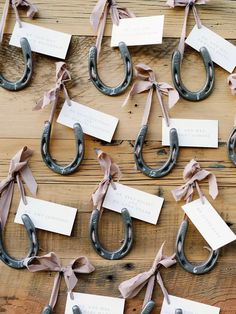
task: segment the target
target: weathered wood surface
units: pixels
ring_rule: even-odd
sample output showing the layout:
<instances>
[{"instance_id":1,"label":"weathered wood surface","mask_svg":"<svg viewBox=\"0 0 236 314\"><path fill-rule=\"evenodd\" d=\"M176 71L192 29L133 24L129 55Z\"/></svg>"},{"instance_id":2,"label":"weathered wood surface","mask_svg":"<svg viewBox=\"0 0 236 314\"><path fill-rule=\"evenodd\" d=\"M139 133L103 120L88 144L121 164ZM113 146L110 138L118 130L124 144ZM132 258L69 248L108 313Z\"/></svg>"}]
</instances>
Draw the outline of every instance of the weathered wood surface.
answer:
<instances>
[{"instance_id":1,"label":"weathered wood surface","mask_svg":"<svg viewBox=\"0 0 236 314\"><path fill-rule=\"evenodd\" d=\"M193 157L203 166L216 174L219 185L219 196L212 204L236 233L235 189L236 185L236 169L227 158L226 141L234 120L236 99L231 95L226 83L227 73L216 66L216 86L213 94L205 101L198 103L190 103L182 99L171 112L172 117L181 118L218 119L220 127L219 134L219 149L182 148L176 168L167 176L160 180L152 180L141 174L135 169L133 159L133 146L141 121L146 95L137 95L126 107L121 108L125 95L113 98L107 97L99 93L89 80L87 68L87 56L89 48L95 41L88 21L89 15L95 1L84 2L71 0L67 3L60 1L37 1L41 16L33 23L75 34L72 41L67 60L71 70L73 81L68 84L68 91L72 99L118 117L120 121L113 142L109 144L87 137L85 159L78 172L66 178L51 172L42 162L40 154L40 140L44 121L49 117L50 107L38 112L32 111L35 101L39 99L47 89L54 86L55 59L34 54L35 68L31 86L16 94L0 89L0 180L7 176L10 158L25 144L34 150L34 155L29 164L39 185L38 198L79 208L71 238L43 231L38 231L41 249L40 255L53 250L59 255L65 265L72 259L81 255L87 255L96 267L96 272L88 276L80 276L75 291L119 297L118 286L120 282L148 269L151 265L157 250L163 241L167 241L165 249L167 254L173 254L176 234L183 215L181 204L174 201L170 190L182 183L182 173L185 165ZM102 176L94 151L95 147L100 148L111 154L120 167L123 174L121 182L135 188L165 197L165 201L157 227L134 219L135 241L132 251L122 261L105 261L93 251L88 238L88 225L92 208L90 197ZM221 307L221 314L236 314L236 244L232 243L222 249L218 263L213 271L203 276L194 276L185 272L177 265L161 272L169 293L178 296ZM54 278L54 273L42 273L32 274L25 270L19 271L11 269L0 262L0 313L25 314L41 313L43 306L48 303ZM183 16L183 9L172 10L165 6L165 1L147 1L140 0L128 2L122 1L118 3L130 7L138 16L166 14L164 43L160 46L136 47L130 49L134 63L143 62L148 64L156 70L158 80L171 83L170 66L171 55L178 42ZM215 0L200 8L200 14L205 25L236 43L235 15L236 11L236 1ZM158 103L154 99L148 137L145 148L145 158L153 166L165 160L169 149L161 147L161 113ZM13 224L19 200L19 194L16 188L5 234L6 245L13 256L23 256L27 251L27 241L23 226ZM124 73L118 51L109 49L109 39L105 38L99 68L102 77L114 83L119 81ZM70 129L57 125L53 132L52 152L56 159L65 164L73 157L74 149L73 133ZM101 224L101 236L104 243L110 248L118 247L123 235L120 214L105 210ZM17 77L23 68L22 57L19 48L8 47L9 35L6 35L0 51L1 64L0 69L9 78ZM205 75L200 57L188 47L183 67L183 77L190 87L197 88L201 85ZM206 243L192 225L187 238L187 254L193 260L200 261L206 258L208 252L202 248ZM143 291L134 299L126 302L126 314L139 313L144 295ZM63 281L55 313L63 314L66 298L66 288ZM156 286L153 298L157 304L155 313L159 313L163 298L159 287ZM11 30L13 23L13 13L10 15L7 32ZM207 184L203 183L203 191L207 194ZM194 24L192 17L188 29ZM0 13L4 4L1 0Z\"/></svg>"}]
</instances>

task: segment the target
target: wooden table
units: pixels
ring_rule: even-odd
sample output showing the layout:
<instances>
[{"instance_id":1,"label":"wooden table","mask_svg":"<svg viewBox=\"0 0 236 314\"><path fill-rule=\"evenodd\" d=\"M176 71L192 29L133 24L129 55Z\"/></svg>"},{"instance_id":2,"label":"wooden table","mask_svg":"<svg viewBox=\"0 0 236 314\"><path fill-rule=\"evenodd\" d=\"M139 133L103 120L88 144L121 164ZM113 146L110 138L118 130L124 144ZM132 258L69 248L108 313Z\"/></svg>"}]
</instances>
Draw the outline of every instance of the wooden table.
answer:
<instances>
[{"instance_id":1,"label":"wooden table","mask_svg":"<svg viewBox=\"0 0 236 314\"><path fill-rule=\"evenodd\" d=\"M58 175L49 170L42 161L40 153L40 140L44 122L49 116L50 106L39 112L32 111L33 106L46 90L54 86L55 59L34 53L34 74L30 86L21 92L10 92L0 89L0 179L7 177L10 158L25 144L35 151L29 163L38 184L38 198L78 208L78 212L71 237L38 230L40 245L40 256L52 250L59 255L64 265L77 256L87 255L96 268L95 272L88 276L80 276L75 291L116 297L120 296L118 286L120 282L150 268L154 257L162 242L166 240L165 251L167 255L173 253L177 231L183 215L181 203L176 203L171 194L171 189L182 184L182 172L187 162L193 158L200 162L201 166L211 171L217 176L219 187L219 195L215 201L210 201L235 232L236 213L235 208L236 168L227 158L226 143L228 135L232 127L236 110L236 98L232 96L226 83L227 73L216 65L216 84L213 94L206 100L196 103L191 103L182 99L171 111L171 116L177 118L219 119L219 149L181 148L179 160L171 174L158 180L148 178L135 169L133 157L133 145L141 122L146 94L136 96L125 108L121 107L126 95L115 97L101 95L89 80L87 63L89 47L96 41L88 20L96 0L45 1L39 0L34 2L39 10L39 17L32 23L73 34L67 60L73 80L68 86L69 95L74 100L120 118L119 125L111 145L87 136L85 159L77 172L67 177ZM108 261L101 258L93 251L88 235L88 226L92 208L91 195L102 176L94 151L95 147L108 152L120 166L123 175L120 183L166 198L157 226L151 225L134 219L135 240L132 251L124 259L117 261ZM204 276L195 276L186 272L178 265L161 272L169 293L178 296L220 307L222 314L236 314L236 242L222 248L218 262L214 270ZM158 80L172 83L170 71L171 55L178 42L181 30L184 13L182 9L169 9L163 0L145 0L128 1L120 0L119 5L128 7L138 16L165 14L165 28L163 45L130 48L134 64L141 62L148 64L156 71ZM0 262L0 312L17 314L26 313L41 313L43 306L48 303L55 274L47 272L33 274L25 270L13 270ZM199 10L203 24L236 44L236 1L224 0L213 0ZM168 154L168 148L161 147L161 110L155 98L153 104L148 137L145 147L145 158L152 165L161 164ZM19 200L19 191L15 188L14 198L11 208L5 233L6 245L11 254L18 257L26 255L28 245L24 227L13 223ZM7 77L14 78L22 72L23 64L21 50L8 45L14 21L14 15L11 9L6 35L1 50L1 70ZM110 38L103 40L103 49L98 69L105 81L114 84L120 80L123 74L122 62L118 50L111 50L109 44ZM52 152L57 160L67 163L74 155L74 139L72 130L58 125L53 130ZM118 248L123 235L120 215L106 209L101 224L101 235L103 243L110 248ZM196 89L201 86L205 75L201 58L191 48L187 48L183 66L183 78L190 88ZM191 225L187 240L187 254L193 261L203 261L208 253L203 247L205 243L199 233ZM144 291L135 298L127 301L125 313L140 313ZM58 301L54 313L64 313L66 298L66 285L62 282ZM153 297L157 305L155 313L159 313L163 298L160 288L156 286ZM207 196L209 187L205 181L201 186ZM188 25L188 32L193 27L194 20L192 15ZM111 22L106 30L109 36ZM1 13L4 1L0 2ZM25 16L25 12L21 12L21 16Z\"/></svg>"}]
</instances>

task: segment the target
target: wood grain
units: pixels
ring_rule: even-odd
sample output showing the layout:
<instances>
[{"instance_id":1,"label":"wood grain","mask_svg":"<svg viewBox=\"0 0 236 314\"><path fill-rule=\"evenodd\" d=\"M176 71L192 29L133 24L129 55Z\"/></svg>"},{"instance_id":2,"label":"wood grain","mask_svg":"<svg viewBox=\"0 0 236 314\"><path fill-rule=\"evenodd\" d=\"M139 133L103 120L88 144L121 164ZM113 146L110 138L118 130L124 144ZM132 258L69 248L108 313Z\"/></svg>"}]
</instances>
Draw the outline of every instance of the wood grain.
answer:
<instances>
[{"instance_id":1,"label":"wood grain","mask_svg":"<svg viewBox=\"0 0 236 314\"><path fill-rule=\"evenodd\" d=\"M116 297L120 296L118 287L121 282L151 268L154 257L162 242L166 240L165 253L172 254L179 225L183 217L182 202L176 204L170 191L183 183L182 174L186 163L193 158L199 161L202 167L212 171L217 177L219 188L219 195L216 200L210 200L218 212L236 233L235 189L236 185L236 168L227 158L226 142L234 120L236 98L232 96L226 83L227 73L216 65L216 84L213 94L203 102L193 103L182 100L171 110L171 117L178 118L219 119L219 149L181 148L177 165L169 175L159 180L153 180L145 176L134 168L133 145L139 129L147 94L136 95L125 107L121 107L126 95L115 97L107 97L98 92L89 80L88 69L88 51L95 41L89 22L89 15L96 1L48 1L39 0L33 2L39 7L39 18L32 23L73 34L67 60L73 79L67 86L70 97L74 100L117 117L120 121L111 145L87 136L85 158L78 171L72 175L66 177L55 174L44 165L40 153L40 140L44 122L49 116L50 106L41 111L32 111L33 106L46 90L54 87L55 59L40 55L34 54L34 73L32 82L28 88L16 94L0 89L0 181L7 176L10 158L25 144L34 150L34 154L29 164L38 183L38 198L78 208L77 214L71 237L64 236L40 230L37 231L40 244L40 256L54 250L61 258L63 265L67 265L73 258L86 254L97 269L92 275L80 275L75 291ZM88 226L92 209L91 194L103 177L95 155L94 148L99 148L109 153L120 166L122 173L121 183L165 198L158 224L154 226L134 219L134 244L130 253L121 261L108 261L99 257L92 248L88 235ZM236 242L223 247L215 269L204 276L194 276L182 270L179 265L161 271L165 284L170 294L220 307L222 314L236 314ZM134 47L130 49L134 64L141 62L148 64L155 70L158 80L171 83L170 64L172 52L178 44L184 13L182 8L170 9L165 5L165 0L148 0L126 1L120 0L119 4L130 8L139 16L165 14L165 37L162 45L158 46ZM54 278L54 273L30 273L26 270L18 270L10 269L0 262L0 312L12 314L39 314L49 300ZM236 44L235 16L236 12L236 1L224 0L213 0L198 8L203 24ZM154 98L149 124L149 131L144 150L145 160L152 166L160 165L168 157L168 148L161 145L161 111L156 99ZM10 79L19 77L23 69L23 61L20 49L8 45L15 16L11 10L3 43L0 49L0 71ZM16 188L4 236L6 246L12 256L21 257L27 253L28 244L24 227L13 223L19 201L19 192ZM104 38L99 65L99 72L104 81L114 85L121 80L123 73L122 62L118 51L109 47L110 38ZM57 124L54 129L51 147L53 157L63 164L68 162L74 157L74 139L72 130ZM112 249L118 247L123 237L123 227L120 215L112 211L104 210L100 228L100 236L105 246ZM187 48L182 70L184 80L188 87L195 89L201 86L206 77L201 59L191 48ZM208 251L202 248L207 244L191 223L186 244L186 253L191 260L199 262L207 258ZM125 314L140 313L144 294L143 290L136 298L126 301ZM66 286L62 281L58 302L55 309L56 314L64 313L66 298ZM160 289L157 285L152 296L156 303L155 313L159 313L163 299ZM204 193L208 195L208 184L204 181L201 186ZM192 28L194 21L191 15L188 26L188 32ZM109 20L106 35L110 34L111 29ZM25 12L21 9L20 14L26 22ZM57 112L58 114L63 102L62 96ZM4 1L0 1L0 11L2 10Z\"/></svg>"}]
</instances>

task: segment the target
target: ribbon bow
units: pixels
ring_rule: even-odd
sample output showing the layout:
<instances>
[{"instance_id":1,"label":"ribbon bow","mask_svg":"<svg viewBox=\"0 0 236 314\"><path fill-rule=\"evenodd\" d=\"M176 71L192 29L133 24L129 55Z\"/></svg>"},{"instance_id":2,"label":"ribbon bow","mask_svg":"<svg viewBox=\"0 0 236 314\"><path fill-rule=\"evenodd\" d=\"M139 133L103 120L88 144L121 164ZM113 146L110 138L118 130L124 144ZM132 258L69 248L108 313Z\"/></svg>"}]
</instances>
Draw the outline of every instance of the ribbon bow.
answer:
<instances>
[{"instance_id":1,"label":"ribbon bow","mask_svg":"<svg viewBox=\"0 0 236 314\"><path fill-rule=\"evenodd\" d=\"M163 248L165 243L163 243L161 247L156 256L152 266L148 271L141 273L134 277L121 283L119 286L119 290L124 298L134 298L141 290L147 283L147 287L143 304L143 308L145 304L151 300L154 286L155 282L155 277L162 291L164 296L169 304L170 303L168 293L164 285L161 275L159 271L160 267L163 266L166 268L170 267L176 263L176 261L174 258L175 254L171 256L165 256L163 252Z\"/></svg>"},{"instance_id":2,"label":"ribbon bow","mask_svg":"<svg viewBox=\"0 0 236 314\"><path fill-rule=\"evenodd\" d=\"M169 116L168 111L162 100L162 95L168 96L168 107L171 108L176 104L179 99L179 95L177 91L173 87L168 84L164 82L157 82L156 80L154 71L147 65L141 63L135 66L136 71L136 75L139 81L134 82L128 95L124 102L123 106L125 106L131 96L147 91L149 91L145 107L142 121L142 125L146 125L149 117L151 107L153 94L154 89L155 89L162 111L163 116L168 126L169 126Z\"/></svg>"},{"instance_id":3,"label":"ribbon bow","mask_svg":"<svg viewBox=\"0 0 236 314\"><path fill-rule=\"evenodd\" d=\"M200 28L202 27L202 24L195 5L206 4L206 1L209 1L207 0L168 0L166 4L173 8L176 6L186 7L185 8L185 13L183 26L182 30L179 44L178 49L180 51L182 58L184 53L185 40L186 36L187 22L189 14L190 8L192 8L192 9L197 27Z\"/></svg>"},{"instance_id":4,"label":"ribbon bow","mask_svg":"<svg viewBox=\"0 0 236 314\"><path fill-rule=\"evenodd\" d=\"M122 177L121 176L121 172L118 165L114 163L113 162L110 156L106 153L100 150L96 150L98 160L100 164L102 170L104 174L104 178L103 179L99 184L92 196L93 203L96 208L100 209L102 204L103 199L107 191L109 184L113 184L112 185L114 189L116 188L112 179L112 177L116 174L118 174L118 178Z\"/></svg>"},{"instance_id":5,"label":"ribbon bow","mask_svg":"<svg viewBox=\"0 0 236 314\"><path fill-rule=\"evenodd\" d=\"M101 49L101 44L105 29L106 21L108 13L109 12L111 16L112 22L113 24L118 25L119 25L119 20L123 18L126 18L135 17L135 16L132 12L125 8L119 8L115 0L98 0L98 1L93 10L90 17L90 22L94 30L94 31L97 35L96 45L97 49L97 55L98 57Z\"/></svg>"},{"instance_id":6,"label":"ribbon bow","mask_svg":"<svg viewBox=\"0 0 236 314\"><path fill-rule=\"evenodd\" d=\"M36 256L25 259L24 264L30 272L47 271L52 271L57 272L56 277L55 275L54 283L50 299L49 304L53 309L57 301L60 285L62 275L63 275L68 291L68 292L72 292L77 283L78 279L77 280L76 274L82 273L83 274L87 274L92 273L95 269L93 265L89 261L86 256L79 257L71 262L68 266L64 267L61 264L60 260L54 252L51 252L46 255L40 257Z\"/></svg>"},{"instance_id":7,"label":"ribbon bow","mask_svg":"<svg viewBox=\"0 0 236 314\"><path fill-rule=\"evenodd\" d=\"M16 20L21 28L21 25L22 27L21 22L18 12L18 9L17 9L19 6L26 7L28 8L27 13L27 17L31 18L31 20L34 16L38 11L38 10L35 5L31 4L28 0L6 0L5 3L3 11L2 18L0 24L0 42L2 42L4 30L5 29L6 21L9 9L10 3L15 13Z\"/></svg>"},{"instance_id":8,"label":"ribbon bow","mask_svg":"<svg viewBox=\"0 0 236 314\"><path fill-rule=\"evenodd\" d=\"M236 93L236 73L233 73L235 74L231 74L228 78L227 81L231 90L231 92L234 96Z\"/></svg>"},{"instance_id":9,"label":"ribbon bow","mask_svg":"<svg viewBox=\"0 0 236 314\"><path fill-rule=\"evenodd\" d=\"M203 194L200 189L198 183L199 182L205 179L208 179L209 188L209 192L210 196L214 199L217 197L218 193L218 188L216 178L214 174L206 170L201 168L198 162L194 160L191 160L186 166L183 173L183 178L185 182L185 184L173 190L172 189L172 194L176 201L179 201L184 198L187 202L191 201L194 193L194 187L196 186L199 195L202 201L203 201Z\"/></svg>"},{"instance_id":10,"label":"ribbon bow","mask_svg":"<svg viewBox=\"0 0 236 314\"><path fill-rule=\"evenodd\" d=\"M28 160L32 155L33 151L26 147L24 147L11 159L8 176L0 182L0 219L3 229L6 223L13 195L14 189L14 182L16 178L20 193L21 197L25 205L27 204L23 183L21 178L22 178L32 194L35 195L37 191L37 184L30 169L28 165Z\"/></svg>"},{"instance_id":11,"label":"ribbon bow","mask_svg":"<svg viewBox=\"0 0 236 314\"><path fill-rule=\"evenodd\" d=\"M63 90L66 101L69 103L70 101L67 90L64 83L71 80L71 76L66 64L67 63L61 62L56 62L56 80L55 87L48 91L44 93L44 96L39 100L34 108L34 110L38 110L43 108L51 103L53 103L53 108L51 116L52 117L48 120L51 121L58 99L60 91Z\"/></svg>"}]
</instances>

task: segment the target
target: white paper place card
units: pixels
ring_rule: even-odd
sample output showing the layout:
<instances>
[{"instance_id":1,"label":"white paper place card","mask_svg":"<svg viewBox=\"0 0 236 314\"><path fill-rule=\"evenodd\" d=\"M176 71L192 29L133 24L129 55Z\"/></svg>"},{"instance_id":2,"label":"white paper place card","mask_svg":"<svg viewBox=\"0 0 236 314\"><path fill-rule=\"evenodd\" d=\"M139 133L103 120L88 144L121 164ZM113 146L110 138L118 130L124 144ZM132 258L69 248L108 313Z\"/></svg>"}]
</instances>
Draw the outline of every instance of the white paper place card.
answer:
<instances>
[{"instance_id":1,"label":"white paper place card","mask_svg":"<svg viewBox=\"0 0 236 314\"><path fill-rule=\"evenodd\" d=\"M112 30L111 47L117 47L120 42L124 42L128 46L160 44L162 43L163 32L164 22L164 15L159 16L153 16L145 17L129 18L121 19L118 26L114 24Z\"/></svg>"},{"instance_id":2,"label":"white paper place card","mask_svg":"<svg viewBox=\"0 0 236 314\"><path fill-rule=\"evenodd\" d=\"M80 309L83 314L123 314L124 310L125 300L121 298L117 298L104 296L93 295L91 294L77 293L73 292L73 301L71 298L69 292L67 295L67 299L65 311L65 314L73 314L72 309L73 305L78 305Z\"/></svg>"},{"instance_id":3,"label":"white paper place card","mask_svg":"<svg viewBox=\"0 0 236 314\"><path fill-rule=\"evenodd\" d=\"M26 197L28 205L25 205L21 199L16 215L14 222L17 223L22 224L21 214L28 214L36 228L53 232L65 235L70 236L74 222L77 211L76 208L66 206L30 197Z\"/></svg>"},{"instance_id":4,"label":"white paper place card","mask_svg":"<svg viewBox=\"0 0 236 314\"><path fill-rule=\"evenodd\" d=\"M129 212L131 217L139 219L152 224L156 224L164 201L163 197L160 197L123 185L119 183L115 183L116 190L110 185L107 192L103 203L103 207L107 208L120 213L123 208L127 208Z\"/></svg>"},{"instance_id":5,"label":"white paper place card","mask_svg":"<svg viewBox=\"0 0 236 314\"><path fill-rule=\"evenodd\" d=\"M236 236L217 212L214 208L204 196L204 205L201 200L202 199L198 199L192 202L186 204L182 207L185 212L195 226L213 250L219 249L221 247L235 240L236 240Z\"/></svg>"},{"instance_id":6,"label":"white paper place card","mask_svg":"<svg viewBox=\"0 0 236 314\"><path fill-rule=\"evenodd\" d=\"M19 27L19 23L16 23L10 40L10 45L20 47L20 39L23 37L27 38L29 42L32 51L43 54L62 59L65 59L71 39L71 35L69 34L56 31L46 28L27 23L21 21L22 27Z\"/></svg>"},{"instance_id":7,"label":"white paper place card","mask_svg":"<svg viewBox=\"0 0 236 314\"><path fill-rule=\"evenodd\" d=\"M193 29L187 38L186 43L199 52L201 47L206 47L208 50L213 61L227 71L232 73L236 65L236 46L235 46L214 32L204 26L199 28L195 25Z\"/></svg>"},{"instance_id":8,"label":"white paper place card","mask_svg":"<svg viewBox=\"0 0 236 314\"><path fill-rule=\"evenodd\" d=\"M164 119L162 119L162 145L170 146L169 130L172 128L176 128L177 132L178 132L179 146L196 147L201 147L218 148L218 120L214 120L182 119L170 119L170 127L167 127L166 123Z\"/></svg>"},{"instance_id":9,"label":"white paper place card","mask_svg":"<svg viewBox=\"0 0 236 314\"><path fill-rule=\"evenodd\" d=\"M183 313L184 314L219 314L220 312L220 308L189 300L182 298L177 297L170 295L169 296L170 300L170 304L167 303L166 299L164 299L161 310L161 314L174 314L176 309L182 309Z\"/></svg>"},{"instance_id":10,"label":"white paper place card","mask_svg":"<svg viewBox=\"0 0 236 314\"><path fill-rule=\"evenodd\" d=\"M102 140L109 142L111 142L113 136L117 126L119 120L115 117L93 109L91 108L73 101L70 101L70 105L66 102L65 102L59 115L57 121L59 123L72 128L76 122L80 124L82 128L84 133Z\"/></svg>"}]
</instances>

